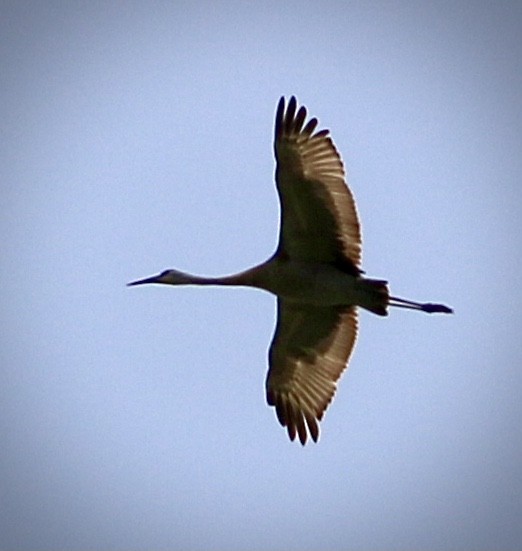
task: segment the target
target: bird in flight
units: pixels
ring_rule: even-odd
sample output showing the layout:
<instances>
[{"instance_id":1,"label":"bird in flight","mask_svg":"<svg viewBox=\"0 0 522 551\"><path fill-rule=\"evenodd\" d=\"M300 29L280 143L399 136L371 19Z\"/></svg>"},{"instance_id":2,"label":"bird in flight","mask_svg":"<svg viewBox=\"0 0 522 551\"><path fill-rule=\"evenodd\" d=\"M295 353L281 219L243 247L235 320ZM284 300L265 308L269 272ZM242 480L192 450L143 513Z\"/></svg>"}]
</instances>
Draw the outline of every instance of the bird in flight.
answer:
<instances>
[{"instance_id":1,"label":"bird in flight","mask_svg":"<svg viewBox=\"0 0 522 551\"><path fill-rule=\"evenodd\" d=\"M148 284L248 286L268 291L277 297L277 322L269 353L269 369L266 381L266 396L268 404L274 407L279 421L292 441L298 436L301 443L305 444L309 434L316 443L319 437L319 423L335 393L337 381L346 367L357 336L357 306L380 316L386 316L389 305L430 313L452 313L452 309L442 304L422 303L390 296L386 281L365 278L361 269L361 231L353 196L347 185L342 161L326 129L317 131L317 118L307 120L307 110L303 105L298 109L296 98L292 96L285 107L284 96L277 105L274 146L276 162L275 179L281 207L279 242L275 253L265 262L238 274L221 277L201 277L171 269L152 277L131 282L129 286Z\"/></svg>"}]
</instances>

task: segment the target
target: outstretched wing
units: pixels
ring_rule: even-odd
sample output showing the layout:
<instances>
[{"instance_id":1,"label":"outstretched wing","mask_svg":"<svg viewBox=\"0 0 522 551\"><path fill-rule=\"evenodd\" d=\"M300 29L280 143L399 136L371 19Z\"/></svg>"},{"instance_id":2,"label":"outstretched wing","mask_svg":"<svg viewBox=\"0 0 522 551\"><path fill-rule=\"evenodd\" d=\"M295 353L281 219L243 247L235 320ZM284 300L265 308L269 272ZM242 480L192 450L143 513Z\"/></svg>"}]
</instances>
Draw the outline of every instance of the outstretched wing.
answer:
<instances>
[{"instance_id":1,"label":"outstretched wing","mask_svg":"<svg viewBox=\"0 0 522 551\"><path fill-rule=\"evenodd\" d=\"M295 97L290 98L286 111L284 97L278 103L275 127L276 182L281 205L280 237L278 254L297 260L331 263L354 275L360 275L361 241L360 228L353 196L347 186L342 161L326 130L315 132L318 119L312 118L305 124L307 113L303 105L298 111Z\"/></svg>"},{"instance_id":2,"label":"outstretched wing","mask_svg":"<svg viewBox=\"0 0 522 551\"><path fill-rule=\"evenodd\" d=\"M278 299L277 325L269 353L269 370L266 383L267 399L268 404L275 407L280 424L286 427L291 441L298 434L302 445L306 443L308 432L314 441L318 441L319 433L318 424L336 391L336 383L346 366L355 342L357 333L357 315L355 307L322 307L305 304L298 304Z\"/></svg>"}]
</instances>

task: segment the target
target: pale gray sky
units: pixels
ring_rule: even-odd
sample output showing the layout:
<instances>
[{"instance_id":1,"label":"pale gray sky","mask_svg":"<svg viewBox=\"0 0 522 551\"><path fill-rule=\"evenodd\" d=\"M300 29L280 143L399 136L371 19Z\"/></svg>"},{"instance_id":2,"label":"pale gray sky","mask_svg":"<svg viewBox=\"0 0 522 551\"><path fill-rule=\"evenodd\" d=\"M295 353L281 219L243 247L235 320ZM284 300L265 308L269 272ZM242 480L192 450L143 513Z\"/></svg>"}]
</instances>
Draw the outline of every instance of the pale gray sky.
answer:
<instances>
[{"instance_id":1,"label":"pale gray sky","mask_svg":"<svg viewBox=\"0 0 522 551\"><path fill-rule=\"evenodd\" d=\"M51 2L4 2L0 16L1 94L0 182L2 186L0 404L0 549L181 549L185 550L518 549L522 546L522 364L521 313L522 13L521 3L441 2ZM320 443L303 448L289 441L264 399L266 356L274 325L275 300L267 294L245 289L125 288L125 282L171 267L206 275L227 274L257 263L272 254L278 236L278 204L273 182L272 123L279 96L293 94L329 129L343 157L363 225L363 266L369 276L388 279L395 295L453 305L454 317L396 311L384 319L362 312L358 343L337 395L324 420Z\"/></svg>"}]
</instances>

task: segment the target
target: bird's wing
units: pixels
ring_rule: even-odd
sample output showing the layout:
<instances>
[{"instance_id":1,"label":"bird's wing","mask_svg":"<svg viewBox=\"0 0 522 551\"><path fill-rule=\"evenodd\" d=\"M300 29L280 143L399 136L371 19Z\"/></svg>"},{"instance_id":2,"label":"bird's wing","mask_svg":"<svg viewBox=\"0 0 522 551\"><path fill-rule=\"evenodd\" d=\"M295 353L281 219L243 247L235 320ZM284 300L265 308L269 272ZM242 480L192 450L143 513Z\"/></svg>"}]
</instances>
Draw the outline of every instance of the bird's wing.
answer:
<instances>
[{"instance_id":1,"label":"bird's wing","mask_svg":"<svg viewBox=\"0 0 522 551\"><path fill-rule=\"evenodd\" d=\"M267 399L268 405L275 406L278 419L282 425L287 427L288 435L293 441L297 433L301 442L305 445L308 431L313 440L317 441L319 434L318 420L320 421L336 390L336 382L345 368L356 339L357 331L357 313L355 307L322 307L305 304L298 304L278 299L278 310L277 325L269 353L269 370L266 383Z\"/></svg>"},{"instance_id":2,"label":"bird's wing","mask_svg":"<svg viewBox=\"0 0 522 551\"><path fill-rule=\"evenodd\" d=\"M318 119L312 118L305 124L307 113L303 105L298 111L295 96L290 99L286 110L283 96L277 107L275 130L276 183L281 205L280 239L278 253L297 260L334 263L354 275L358 275L361 256L361 234L354 199L346 183L342 161L326 130L315 132Z\"/></svg>"}]
</instances>

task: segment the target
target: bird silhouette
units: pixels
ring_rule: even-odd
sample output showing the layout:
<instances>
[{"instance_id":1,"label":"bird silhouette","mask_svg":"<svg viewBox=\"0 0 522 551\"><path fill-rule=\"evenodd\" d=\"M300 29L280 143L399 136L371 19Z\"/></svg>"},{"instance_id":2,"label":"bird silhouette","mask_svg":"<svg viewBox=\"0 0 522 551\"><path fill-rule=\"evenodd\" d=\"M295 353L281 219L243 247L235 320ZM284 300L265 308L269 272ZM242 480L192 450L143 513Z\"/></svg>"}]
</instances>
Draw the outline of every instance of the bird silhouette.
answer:
<instances>
[{"instance_id":1,"label":"bird silhouette","mask_svg":"<svg viewBox=\"0 0 522 551\"><path fill-rule=\"evenodd\" d=\"M452 309L442 304L422 303L390 296L386 281L365 278L361 269L361 233L354 198L346 183L342 161L326 129L316 131L318 120L313 117L306 122L307 112L303 105L298 110L296 98L291 96L285 111L285 97L277 105L274 146L276 162L275 179L281 207L279 242L274 255L263 263L238 274L221 277L201 277L170 269L152 277L131 282L130 286L146 284L248 286L268 291L277 296L277 321L274 336L269 351L269 369L266 381L267 404L274 406L278 419L292 441L297 435L304 446L309 434L316 443L319 437L319 423L335 393L337 381L346 367L357 336L357 306L380 316L386 316L389 305L430 313L452 313Z\"/></svg>"}]
</instances>

